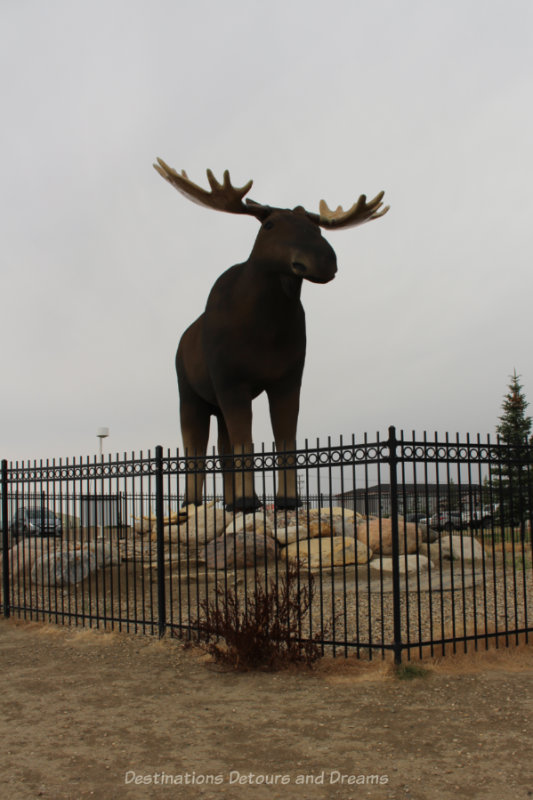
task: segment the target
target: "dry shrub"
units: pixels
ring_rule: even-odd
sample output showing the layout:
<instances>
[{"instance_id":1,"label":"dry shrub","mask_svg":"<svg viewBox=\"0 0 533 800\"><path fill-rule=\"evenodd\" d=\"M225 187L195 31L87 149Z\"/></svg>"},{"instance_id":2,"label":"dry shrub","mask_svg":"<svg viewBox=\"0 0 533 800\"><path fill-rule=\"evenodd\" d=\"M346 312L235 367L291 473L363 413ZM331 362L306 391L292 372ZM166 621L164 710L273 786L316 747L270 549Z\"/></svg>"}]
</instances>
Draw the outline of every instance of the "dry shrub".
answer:
<instances>
[{"instance_id":1,"label":"dry shrub","mask_svg":"<svg viewBox=\"0 0 533 800\"><path fill-rule=\"evenodd\" d=\"M198 634L198 644L218 662L241 671L254 669L279 670L292 664L303 663L310 667L322 654L322 648L319 642L325 632L317 633L312 638L302 636L302 622L312 602L314 594L314 583L311 575L304 585L300 580L298 568L290 565L285 574L277 581L272 578L266 586L261 583L256 572L253 589L241 596L232 588L217 587L215 600L201 602L203 617L195 623Z\"/></svg>"}]
</instances>

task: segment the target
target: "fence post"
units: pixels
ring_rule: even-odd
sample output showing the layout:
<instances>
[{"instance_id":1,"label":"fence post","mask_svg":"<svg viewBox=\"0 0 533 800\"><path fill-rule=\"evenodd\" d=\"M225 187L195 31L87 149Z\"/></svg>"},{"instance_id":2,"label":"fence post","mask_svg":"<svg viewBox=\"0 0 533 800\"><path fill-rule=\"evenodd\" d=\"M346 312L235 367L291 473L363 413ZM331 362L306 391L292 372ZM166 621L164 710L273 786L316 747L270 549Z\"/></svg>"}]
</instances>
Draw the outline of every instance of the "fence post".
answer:
<instances>
[{"instance_id":1,"label":"fence post","mask_svg":"<svg viewBox=\"0 0 533 800\"><path fill-rule=\"evenodd\" d=\"M391 510L392 559L393 597L393 623L394 635L393 648L395 665L401 664L402 656L401 623L400 591L399 552L398 500L397 469L397 446L396 431L394 426L390 426L388 444L389 456Z\"/></svg>"},{"instance_id":2,"label":"fence post","mask_svg":"<svg viewBox=\"0 0 533 800\"><path fill-rule=\"evenodd\" d=\"M162 446L156 446L155 450L156 456L156 496L155 500L156 522L157 573L158 595L158 628L160 639L164 636L166 628L166 606L165 583L164 546L164 526L163 479L163 450Z\"/></svg>"},{"instance_id":3,"label":"fence post","mask_svg":"<svg viewBox=\"0 0 533 800\"><path fill-rule=\"evenodd\" d=\"M8 519L8 484L7 475L8 467L7 460L2 460L1 464L2 520L2 535L3 573L2 577L3 593L3 614L6 619L10 616L10 585L9 562L9 542Z\"/></svg>"}]
</instances>

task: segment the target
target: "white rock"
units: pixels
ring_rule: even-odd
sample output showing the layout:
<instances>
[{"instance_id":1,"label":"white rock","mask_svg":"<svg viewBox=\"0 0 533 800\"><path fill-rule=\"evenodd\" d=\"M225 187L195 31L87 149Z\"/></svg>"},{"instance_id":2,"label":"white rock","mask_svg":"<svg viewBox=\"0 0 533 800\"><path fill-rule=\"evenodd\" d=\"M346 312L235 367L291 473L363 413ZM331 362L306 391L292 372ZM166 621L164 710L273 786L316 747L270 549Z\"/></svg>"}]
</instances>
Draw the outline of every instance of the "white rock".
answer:
<instances>
[{"instance_id":1,"label":"white rock","mask_svg":"<svg viewBox=\"0 0 533 800\"><path fill-rule=\"evenodd\" d=\"M483 548L477 540L469 536L463 536L456 534L445 534L441 535L439 540L431 544L429 549L432 560L438 561L439 557L448 560L455 560L472 561L483 560L484 556Z\"/></svg>"},{"instance_id":2,"label":"white rock","mask_svg":"<svg viewBox=\"0 0 533 800\"><path fill-rule=\"evenodd\" d=\"M409 556L401 555L399 561L399 570L400 574L410 574L418 572L424 572L428 570L430 562L426 556L419 554L410 554ZM393 558L379 555L372 559L369 566L371 570L392 576L393 566Z\"/></svg>"}]
</instances>

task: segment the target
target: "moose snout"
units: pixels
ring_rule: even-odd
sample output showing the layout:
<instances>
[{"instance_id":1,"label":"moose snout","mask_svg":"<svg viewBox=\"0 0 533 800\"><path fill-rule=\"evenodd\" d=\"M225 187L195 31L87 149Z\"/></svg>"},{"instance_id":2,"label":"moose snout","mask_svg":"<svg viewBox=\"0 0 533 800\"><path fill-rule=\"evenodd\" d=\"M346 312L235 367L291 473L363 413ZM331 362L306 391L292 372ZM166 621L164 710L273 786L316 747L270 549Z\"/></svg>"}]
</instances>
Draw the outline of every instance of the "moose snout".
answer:
<instances>
[{"instance_id":1,"label":"moose snout","mask_svg":"<svg viewBox=\"0 0 533 800\"><path fill-rule=\"evenodd\" d=\"M299 276L305 277L308 271L307 265L302 262L297 261L293 261L291 266L294 273Z\"/></svg>"},{"instance_id":2,"label":"moose snout","mask_svg":"<svg viewBox=\"0 0 533 800\"><path fill-rule=\"evenodd\" d=\"M327 283L333 279L337 271L336 259L329 259L325 262L321 263L312 263L303 259L292 261L291 266L293 273L299 277L317 283Z\"/></svg>"},{"instance_id":3,"label":"moose snout","mask_svg":"<svg viewBox=\"0 0 533 800\"><path fill-rule=\"evenodd\" d=\"M299 277L315 283L327 283L333 279L337 271L337 261L335 252L329 243L319 235L313 242L312 247L294 247L290 255L290 259L291 269L294 274Z\"/></svg>"}]
</instances>

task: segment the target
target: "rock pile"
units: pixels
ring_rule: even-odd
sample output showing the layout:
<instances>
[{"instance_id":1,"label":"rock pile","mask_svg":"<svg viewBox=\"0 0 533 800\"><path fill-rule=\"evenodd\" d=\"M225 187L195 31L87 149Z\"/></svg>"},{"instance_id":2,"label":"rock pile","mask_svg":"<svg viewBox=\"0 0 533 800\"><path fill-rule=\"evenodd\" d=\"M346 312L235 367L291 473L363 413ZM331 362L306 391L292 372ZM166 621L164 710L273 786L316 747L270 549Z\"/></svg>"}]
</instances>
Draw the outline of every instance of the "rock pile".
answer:
<instances>
[{"instance_id":1,"label":"rock pile","mask_svg":"<svg viewBox=\"0 0 533 800\"><path fill-rule=\"evenodd\" d=\"M392 524L390 519L384 518L363 517L350 509L338 507L276 511L262 508L249 514L227 512L209 503L199 507L191 506L169 515L164 521L164 540L167 544L166 561L176 557L179 543L187 548L189 555L208 569L237 569L262 564L276 559L296 561L311 571L353 564L361 565L370 562L371 569L385 574L392 571ZM400 519L399 553L403 556L400 569L408 572L427 569L430 561L461 559L468 560L484 558L481 544L469 537L443 535L440 542L430 543L433 532L424 527ZM153 516L143 517L143 532L150 533L151 540L155 542L157 531Z\"/></svg>"}]
</instances>

